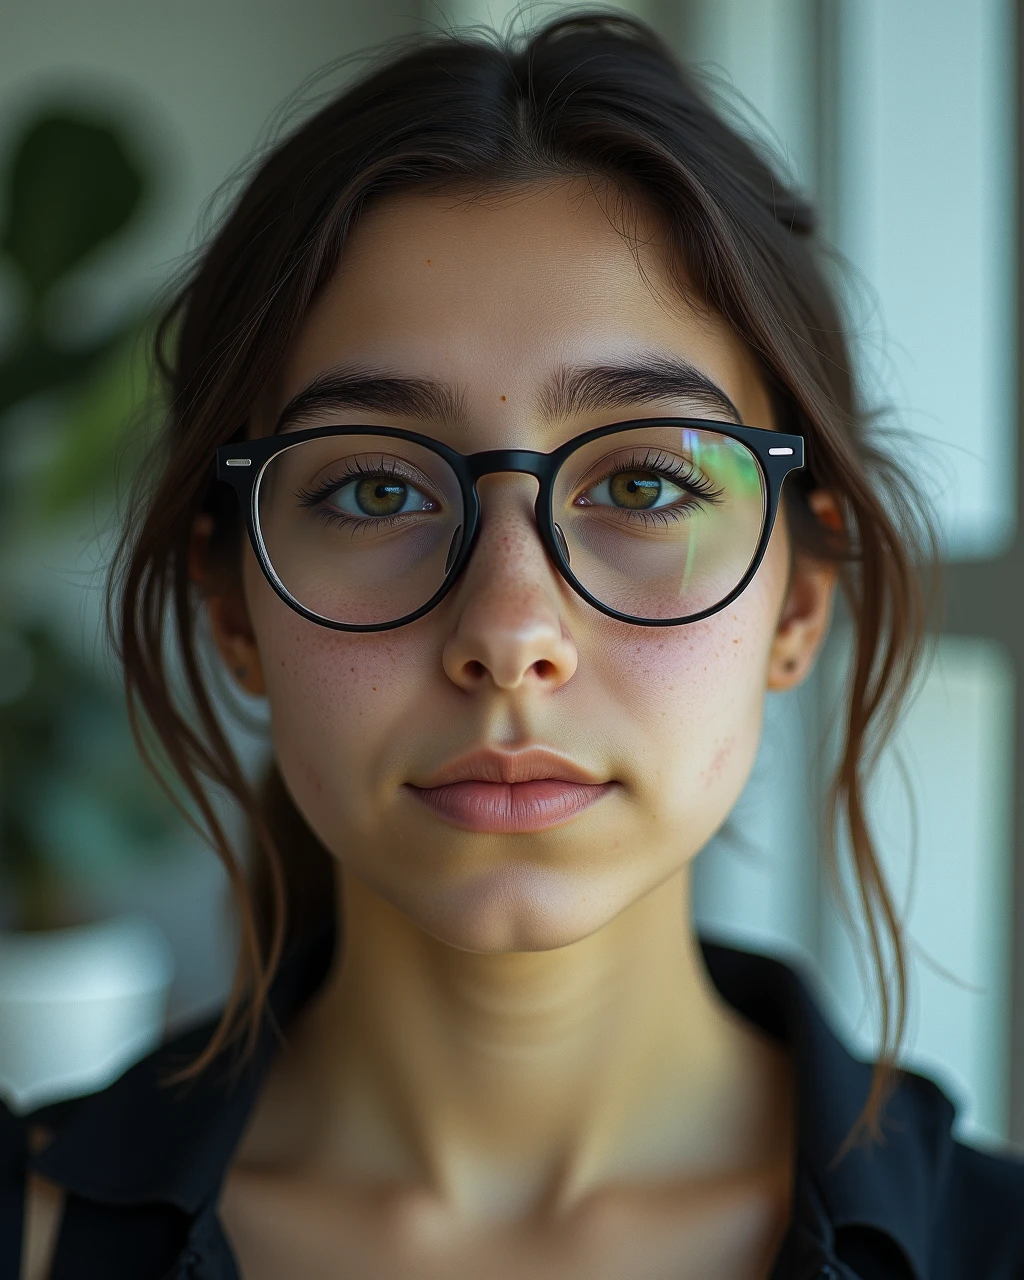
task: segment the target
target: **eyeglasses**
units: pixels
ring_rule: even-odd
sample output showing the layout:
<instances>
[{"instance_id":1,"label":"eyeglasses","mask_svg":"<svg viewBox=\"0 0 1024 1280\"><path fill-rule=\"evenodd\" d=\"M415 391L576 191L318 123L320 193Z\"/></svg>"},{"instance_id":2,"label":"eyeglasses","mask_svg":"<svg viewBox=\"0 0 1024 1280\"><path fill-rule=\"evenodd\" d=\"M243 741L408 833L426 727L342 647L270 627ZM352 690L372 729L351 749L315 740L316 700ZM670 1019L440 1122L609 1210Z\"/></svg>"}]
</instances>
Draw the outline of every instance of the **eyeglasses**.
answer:
<instances>
[{"instance_id":1,"label":"eyeglasses","mask_svg":"<svg viewBox=\"0 0 1024 1280\"><path fill-rule=\"evenodd\" d=\"M528 450L489 450L465 455L430 437L398 428L350 425L319 427L219 447L216 455L217 477L236 489L253 549L268 582L288 605L316 624L344 631L383 631L412 622L436 606L453 587L472 555L480 527L479 478L501 472L529 474L540 482L535 504L536 525L549 557L569 586L595 608L615 619L642 626L667 626L696 621L724 608L744 590L758 568L769 541L786 475L803 467L803 437L690 417L629 420L587 431L547 454Z\"/></svg>"}]
</instances>

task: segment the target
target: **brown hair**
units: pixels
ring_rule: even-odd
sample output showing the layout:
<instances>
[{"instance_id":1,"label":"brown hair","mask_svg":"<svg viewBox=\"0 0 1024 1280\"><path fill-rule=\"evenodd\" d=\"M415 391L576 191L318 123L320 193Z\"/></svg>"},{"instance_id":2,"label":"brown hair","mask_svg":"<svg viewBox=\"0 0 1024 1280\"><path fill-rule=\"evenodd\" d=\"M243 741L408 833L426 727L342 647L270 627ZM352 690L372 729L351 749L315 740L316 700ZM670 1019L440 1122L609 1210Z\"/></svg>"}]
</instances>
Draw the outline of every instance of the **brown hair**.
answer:
<instances>
[{"instance_id":1,"label":"brown hair","mask_svg":"<svg viewBox=\"0 0 1024 1280\"><path fill-rule=\"evenodd\" d=\"M174 292L157 325L154 354L168 409L157 448L135 487L111 579L110 613L139 747L155 769L170 768L227 871L238 905L242 941L234 988L215 1036L192 1070L199 1071L243 1029L252 1043L286 939L309 922L333 866L273 772L261 795L247 781L215 712L195 641L199 596L189 577L189 532L202 512L214 518L213 552L237 573L242 527L233 494L212 480L214 449L244 436L255 405L278 371L297 327L336 267L350 231L367 202L410 189L468 187L484 192L553 175L594 178L664 221L680 269L676 278L728 321L759 361L781 428L805 435L807 466L787 488L786 510L796 547L836 562L856 636L842 751L833 793L834 813L844 822L882 1000L882 1050L859 1126L876 1138L905 1016L906 969L901 931L864 815L864 777L907 692L920 650L924 607L914 565L933 561L933 540L909 479L870 437L866 415L857 400L844 331L815 236L813 212L750 141L729 125L653 31L632 18L591 12L553 20L519 40L437 35L386 46L376 65L260 157L232 209ZM210 800L211 787L232 796L251 822L253 866L250 875ZM811 489L829 490L839 501L844 528L830 532L812 517L806 498Z\"/></svg>"}]
</instances>

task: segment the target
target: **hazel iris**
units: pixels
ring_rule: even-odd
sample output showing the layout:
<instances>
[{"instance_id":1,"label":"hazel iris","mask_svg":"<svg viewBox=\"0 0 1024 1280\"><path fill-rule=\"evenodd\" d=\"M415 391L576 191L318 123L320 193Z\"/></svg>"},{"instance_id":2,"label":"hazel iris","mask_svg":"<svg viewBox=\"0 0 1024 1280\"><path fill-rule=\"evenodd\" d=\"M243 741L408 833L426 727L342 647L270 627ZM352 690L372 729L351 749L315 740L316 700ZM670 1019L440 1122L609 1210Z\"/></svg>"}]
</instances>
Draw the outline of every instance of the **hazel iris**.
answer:
<instances>
[{"instance_id":1,"label":"hazel iris","mask_svg":"<svg viewBox=\"0 0 1024 1280\"><path fill-rule=\"evenodd\" d=\"M389 516L399 513L405 504L408 490L404 483L393 481L385 481L373 478L360 480L355 489L355 498L359 509L369 516Z\"/></svg>"},{"instance_id":2,"label":"hazel iris","mask_svg":"<svg viewBox=\"0 0 1024 1280\"><path fill-rule=\"evenodd\" d=\"M652 506L661 494L662 484L660 479L648 472L636 471L622 471L612 477L609 484L609 494L618 506L635 509L643 509Z\"/></svg>"}]
</instances>

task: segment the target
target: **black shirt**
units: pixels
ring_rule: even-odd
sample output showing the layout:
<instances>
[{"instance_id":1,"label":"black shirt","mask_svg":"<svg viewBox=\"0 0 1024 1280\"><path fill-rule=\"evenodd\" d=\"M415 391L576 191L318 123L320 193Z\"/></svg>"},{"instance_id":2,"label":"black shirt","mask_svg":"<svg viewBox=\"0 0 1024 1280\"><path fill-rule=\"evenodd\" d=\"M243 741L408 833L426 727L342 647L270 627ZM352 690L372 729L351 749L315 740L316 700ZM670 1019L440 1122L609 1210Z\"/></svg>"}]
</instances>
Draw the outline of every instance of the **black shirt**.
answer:
<instances>
[{"instance_id":1,"label":"black shirt","mask_svg":"<svg viewBox=\"0 0 1024 1280\"><path fill-rule=\"evenodd\" d=\"M771 1273L771 1280L1001 1280L1024 1277L1024 1161L984 1153L952 1140L953 1106L933 1082L908 1072L886 1107L885 1143L855 1148L835 1165L832 1160L861 1109L869 1087L872 1068L851 1056L825 1022L804 979L779 961L701 940L704 959L717 990L741 1014L790 1049L798 1087L798 1146L791 1222ZM67 1191L52 1275L54 1280L237 1280L239 1272L216 1212L221 1185L278 1042L267 1021L256 1053L240 1074L217 1062L190 1086L167 1087L158 1082L197 1055L209 1040L213 1020L173 1038L100 1092L15 1118L0 1102L0 1280L18 1280L26 1168L31 1168ZM307 935L286 957L271 988L271 1007L281 1026L311 997L329 970L335 945L332 926ZM27 1130L34 1123L53 1128L56 1136L40 1154L27 1155Z\"/></svg>"}]
</instances>

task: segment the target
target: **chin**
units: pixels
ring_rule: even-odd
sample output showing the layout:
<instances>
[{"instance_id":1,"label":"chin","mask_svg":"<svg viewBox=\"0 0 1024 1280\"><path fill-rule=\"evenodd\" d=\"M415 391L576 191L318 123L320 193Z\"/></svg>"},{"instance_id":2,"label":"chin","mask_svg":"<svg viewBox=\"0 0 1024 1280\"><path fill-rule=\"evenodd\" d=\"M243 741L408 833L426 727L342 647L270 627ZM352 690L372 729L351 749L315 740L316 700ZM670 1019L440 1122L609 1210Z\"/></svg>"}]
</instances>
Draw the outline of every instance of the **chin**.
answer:
<instances>
[{"instance_id":1,"label":"chin","mask_svg":"<svg viewBox=\"0 0 1024 1280\"><path fill-rule=\"evenodd\" d=\"M458 885L435 886L407 901L404 894L383 893L399 911L430 936L455 949L485 954L550 951L573 944L596 932L629 903L594 878L543 867L520 865L503 867L469 875Z\"/></svg>"}]
</instances>

